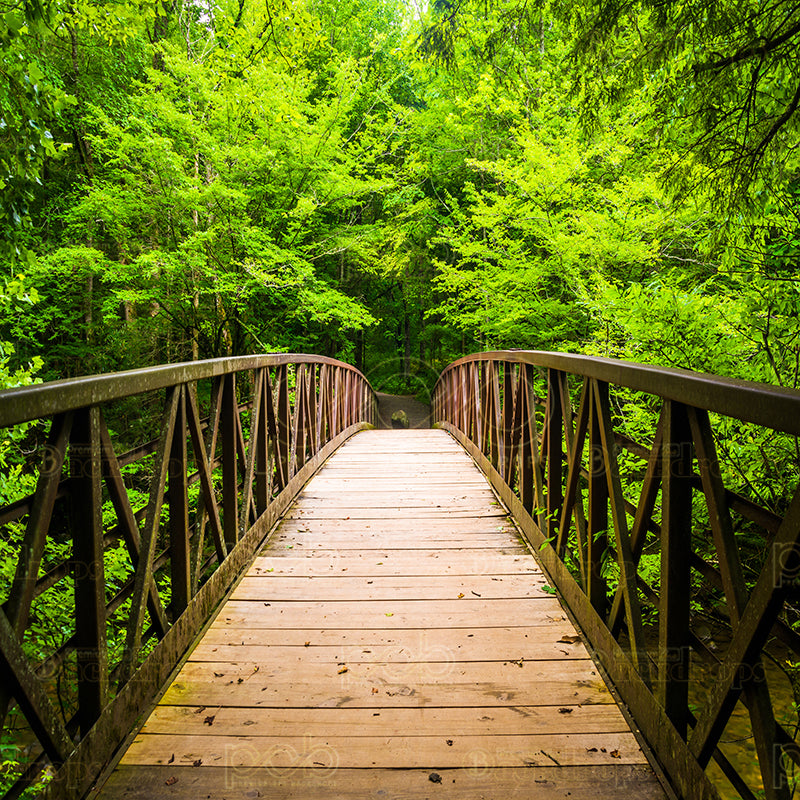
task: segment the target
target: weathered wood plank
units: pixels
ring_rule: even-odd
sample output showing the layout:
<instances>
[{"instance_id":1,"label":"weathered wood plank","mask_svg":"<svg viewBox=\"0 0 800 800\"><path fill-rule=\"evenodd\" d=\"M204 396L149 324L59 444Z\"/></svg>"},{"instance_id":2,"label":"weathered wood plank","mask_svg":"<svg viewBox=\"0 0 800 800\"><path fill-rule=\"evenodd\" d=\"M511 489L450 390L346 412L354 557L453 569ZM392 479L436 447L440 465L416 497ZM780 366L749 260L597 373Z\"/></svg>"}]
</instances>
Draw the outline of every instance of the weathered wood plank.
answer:
<instances>
[{"instance_id":1,"label":"weathered wood plank","mask_svg":"<svg viewBox=\"0 0 800 800\"><path fill-rule=\"evenodd\" d=\"M487 707L479 708L392 708L391 713L377 712L370 708L324 709L290 708L253 708L243 715L238 707L209 708L204 706L158 706L143 727L141 733L166 734L176 731L196 736L251 736L274 735L297 736L352 736L355 732L364 736L412 736L423 732L426 737L435 736L447 739L464 736L528 735L594 733L628 733L629 726L618 708L613 704L596 705Z\"/></svg>"},{"instance_id":2,"label":"weathered wood plank","mask_svg":"<svg viewBox=\"0 0 800 800\"><path fill-rule=\"evenodd\" d=\"M578 705L615 702L589 660L577 659L570 663L558 661L506 662L442 662L359 664L305 664L300 672L286 665L273 666L254 663L187 663L161 700L163 704L253 707L368 707L377 710L384 707L458 706Z\"/></svg>"},{"instance_id":3,"label":"weathered wood plank","mask_svg":"<svg viewBox=\"0 0 800 800\"><path fill-rule=\"evenodd\" d=\"M548 595L541 587L546 583L543 576L494 576L480 575L469 578L462 576L374 577L353 577L341 575L337 577L299 578L274 576L244 577L232 595L233 600L284 600L297 601L320 600L352 601L425 599L430 600L452 599L461 595L486 599L508 599L542 597Z\"/></svg>"},{"instance_id":4,"label":"weathered wood plank","mask_svg":"<svg viewBox=\"0 0 800 800\"><path fill-rule=\"evenodd\" d=\"M250 575L276 574L293 575L329 575L335 572L369 576L392 575L439 575L456 574L461 575L480 574L540 574L539 569L531 559L520 553L504 555L496 551L488 564L486 554L480 550L459 551L458 557L437 551L419 550L412 555L403 552L371 551L358 555L348 552L316 550L302 556L293 551L285 552L280 557L273 555L257 558L251 568Z\"/></svg>"},{"instance_id":5,"label":"weathered wood plank","mask_svg":"<svg viewBox=\"0 0 800 800\"><path fill-rule=\"evenodd\" d=\"M284 521L275 537L294 532L326 532L333 533L340 532L345 535L363 532L381 533L389 535L396 539L415 534L439 534L446 533L455 537L476 533L485 533L494 535L500 533L510 534L516 543L517 539L516 529L504 519L492 518L488 521L479 518L460 520L457 529L449 522L445 520L430 519L423 522L397 520L387 521L379 519L350 520L346 519L330 520L320 520L310 519L294 520L288 519Z\"/></svg>"},{"instance_id":6,"label":"weathered wood plank","mask_svg":"<svg viewBox=\"0 0 800 800\"><path fill-rule=\"evenodd\" d=\"M387 544L397 551L429 549L439 543L441 551L457 551L465 548L497 550L497 537L493 534L486 535L478 534L467 534L442 541L442 532L425 533L403 536L399 536L383 533L356 533L346 534L314 533L299 531L293 534L282 534L275 537L273 544L277 547L289 545L314 549L336 549L343 554L347 551L381 550L386 548Z\"/></svg>"},{"instance_id":7,"label":"weathered wood plank","mask_svg":"<svg viewBox=\"0 0 800 800\"><path fill-rule=\"evenodd\" d=\"M486 600L466 597L459 599L432 601L420 600L308 602L230 600L212 626L233 626L240 629L271 627L304 627L310 624L316 627L372 627L381 629L400 628L472 627L478 619L484 622L490 613L499 621L515 620L525 625L545 625L565 621L566 617L557 599L547 594L539 598Z\"/></svg>"},{"instance_id":8,"label":"weathered wood plank","mask_svg":"<svg viewBox=\"0 0 800 800\"><path fill-rule=\"evenodd\" d=\"M396 564L411 563L419 559L430 567L434 563L440 566L445 564L457 567L462 564L466 566L478 562L481 566L479 572L486 573L491 570L490 563L494 564L495 557L507 556L525 558L529 555L522 545L516 544L495 548L490 562L487 561L487 555L484 548L461 547L454 550L442 547L434 550L428 547L421 547L412 554L393 548L391 542L385 542L383 547L374 549L364 549L357 557L353 552L346 550L314 547L295 550L288 544L277 541L270 551L270 555L274 560L284 556L292 558L300 556L320 562L336 562L338 567L344 568L337 562L346 561L354 557L370 561L377 567L391 563Z\"/></svg>"},{"instance_id":9,"label":"weathered wood plank","mask_svg":"<svg viewBox=\"0 0 800 800\"><path fill-rule=\"evenodd\" d=\"M225 657L208 655L215 647L259 647L272 652L287 653L296 648L302 648L302 655L312 661L321 659L314 656L315 651L332 649L337 663L345 648L359 649L362 661L433 661L443 653L458 652L459 660L504 660L502 646L513 640L518 657L530 660L549 658L551 649L555 657L581 658L587 652L568 621L560 625L533 627L482 627L426 630L402 629L390 631L355 628L351 629L261 629L242 631L231 628L210 628L190 656L189 660L207 660L237 661L241 656ZM387 649L395 655L393 659L379 657ZM364 648L371 648L375 658L368 657Z\"/></svg>"},{"instance_id":10,"label":"weathered wood plank","mask_svg":"<svg viewBox=\"0 0 800 800\"><path fill-rule=\"evenodd\" d=\"M320 519L390 519L394 518L406 520L410 518L418 519L441 518L455 521L464 518L504 517L506 513L497 503L467 508L437 508L424 505L410 507L400 506L386 506L377 511L372 507L363 507L337 506L323 501L309 501L300 509L296 509L287 515L287 519L303 519L309 517Z\"/></svg>"},{"instance_id":11,"label":"weathered wood plank","mask_svg":"<svg viewBox=\"0 0 800 800\"><path fill-rule=\"evenodd\" d=\"M192 653L190 662L222 662L239 661L255 663L261 666L295 666L300 669L304 664L419 663L487 661L487 646L493 642L498 645L509 634L502 628L504 637L484 637L475 642L467 640L465 644L454 645L433 634L426 640L420 635L416 644L350 645L312 645L315 639L305 639L309 646L302 643L291 646L281 646L276 635L272 644L242 644L241 640L228 644L201 643ZM528 662L546 660L568 661L572 658L589 658L582 646L569 646L556 642L540 642L537 636L518 643L516 650L519 661ZM302 628L298 633L314 637L314 633Z\"/></svg>"},{"instance_id":12,"label":"weathered wood plank","mask_svg":"<svg viewBox=\"0 0 800 800\"><path fill-rule=\"evenodd\" d=\"M434 796L443 800L484 800L491 797L535 796L536 800L562 800L566 797L611 800L663 800L663 792L654 780L650 769L640 765L615 764L608 766L498 768L491 763L492 753L476 756L476 762L463 769L439 770L440 783L432 783L430 768L411 770L355 770L339 768L303 767L301 761L289 768L279 769L257 762L242 768L204 765L200 768L178 765L150 767L146 770L131 766L120 766L109 781L107 797L122 800L151 800L156 797L174 800L200 800L204 798L225 798L235 800L257 797L263 800L360 800L370 797L402 798L406 800L427 800Z\"/></svg>"},{"instance_id":13,"label":"weathered wood plank","mask_svg":"<svg viewBox=\"0 0 800 800\"><path fill-rule=\"evenodd\" d=\"M600 733L478 736L461 734L455 729L448 740L443 736L290 736L280 734L271 736L234 736L181 734L141 734L131 744L121 764L164 765L171 761L178 764L221 763L232 768L246 767L267 757L272 768L283 769L295 767L299 756L311 766L315 763L333 768L379 768L410 769L421 768L446 769L472 766L479 755L490 753L494 767L570 766L647 763L632 733Z\"/></svg>"}]
</instances>

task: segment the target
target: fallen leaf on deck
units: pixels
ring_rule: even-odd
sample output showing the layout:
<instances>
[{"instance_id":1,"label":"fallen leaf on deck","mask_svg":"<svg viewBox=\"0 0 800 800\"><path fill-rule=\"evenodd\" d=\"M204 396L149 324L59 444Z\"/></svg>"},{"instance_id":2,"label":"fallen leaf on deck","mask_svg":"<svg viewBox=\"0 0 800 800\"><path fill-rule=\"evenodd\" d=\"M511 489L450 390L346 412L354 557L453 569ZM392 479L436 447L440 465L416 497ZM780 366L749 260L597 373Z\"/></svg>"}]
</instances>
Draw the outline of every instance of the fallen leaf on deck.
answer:
<instances>
[{"instance_id":1,"label":"fallen leaf on deck","mask_svg":"<svg viewBox=\"0 0 800 800\"><path fill-rule=\"evenodd\" d=\"M428 778L430 782L436 783L440 783L442 782L442 778L441 777L438 773L433 772L429 774Z\"/></svg>"},{"instance_id":2,"label":"fallen leaf on deck","mask_svg":"<svg viewBox=\"0 0 800 800\"><path fill-rule=\"evenodd\" d=\"M614 758L620 759L622 757L621 756L618 750L612 750L610 753L611 757Z\"/></svg>"},{"instance_id":3,"label":"fallen leaf on deck","mask_svg":"<svg viewBox=\"0 0 800 800\"><path fill-rule=\"evenodd\" d=\"M192 762L194 767L198 767L202 765L202 758L199 758Z\"/></svg>"},{"instance_id":4,"label":"fallen leaf on deck","mask_svg":"<svg viewBox=\"0 0 800 800\"><path fill-rule=\"evenodd\" d=\"M458 595L458 599L460 599L464 597L465 596L464 593L459 593Z\"/></svg>"},{"instance_id":5,"label":"fallen leaf on deck","mask_svg":"<svg viewBox=\"0 0 800 800\"><path fill-rule=\"evenodd\" d=\"M168 786L171 786L178 782L178 778L173 776L165 780L165 784Z\"/></svg>"},{"instance_id":6,"label":"fallen leaf on deck","mask_svg":"<svg viewBox=\"0 0 800 800\"><path fill-rule=\"evenodd\" d=\"M559 713L564 714L572 713L573 712L572 708L561 707L557 709Z\"/></svg>"},{"instance_id":7,"label":"fallen leaf on deck","mask_svg":"<svg viewBox=\"0 0 800 800\"><path fill-rule=\"evenodd\" d=\"M207 716L205 717L203 723L209 725L209 726L213 725L215 719L215 715L211 715L213 716Z\"/></svg>"},{"instance_id":8,"label":"fallen leaf on deck","mask_svg":"<svg viewBox=\"0 0 800 800\"><path fill-rule=\"evenodd\" d=\"M572 644L581 642L580 636L574 635L564 634L557 642L563 643L567 643Z\"/></svg>"},{"instance_id":9,"label":"fallen leaf on deck","mask_svg":"<svg viewBox=\"0 0 800 800\"><path fill-rule=\"evenodd\" d=\"M175 754L173 753L167 763L173 763L175 759Z\"/></svg>"},{"instance_id":10,"label":"fallen leaf on deck","mask_svg":"<svg viewBox=\"0 0 800 800\"><path fill-rule=\"evenodd\" d=\"M348 667L345 666L338 670L338 674L341 674L346 673L349 671Z\"/></svg>"}]
</instances>

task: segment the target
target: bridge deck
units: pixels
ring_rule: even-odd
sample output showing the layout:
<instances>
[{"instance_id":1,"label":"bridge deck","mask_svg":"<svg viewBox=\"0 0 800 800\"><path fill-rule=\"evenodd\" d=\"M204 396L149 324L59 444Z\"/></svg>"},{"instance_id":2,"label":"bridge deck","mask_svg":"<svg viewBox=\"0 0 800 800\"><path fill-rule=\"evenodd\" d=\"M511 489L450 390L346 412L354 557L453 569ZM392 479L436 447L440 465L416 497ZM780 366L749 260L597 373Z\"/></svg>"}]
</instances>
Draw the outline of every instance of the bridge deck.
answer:
<instances>
[{"instance_id":1,"label":"bridge deck","mask_svg":"<svg viewBox=\"0 0 800 800\"><path fill-rule=\"evenodd\" d=\"M664 798L664 794L626 722L557 599L545 590L545 579L472 461L445 433L436 431L373 431L352 438L311 481L215 619L101 791L101 798L421 798L496 798L508 795L548 798Z\"/></svg>"}]
</instances>

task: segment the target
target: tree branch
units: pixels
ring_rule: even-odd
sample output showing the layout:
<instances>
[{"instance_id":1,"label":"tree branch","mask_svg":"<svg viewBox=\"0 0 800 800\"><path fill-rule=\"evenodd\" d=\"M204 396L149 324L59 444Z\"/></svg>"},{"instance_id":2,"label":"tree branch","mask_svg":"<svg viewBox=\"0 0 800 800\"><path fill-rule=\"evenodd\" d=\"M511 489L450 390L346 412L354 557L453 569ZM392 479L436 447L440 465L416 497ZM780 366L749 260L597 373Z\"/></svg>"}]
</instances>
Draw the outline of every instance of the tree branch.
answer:
<instances>
[{"instance_id":1,"label":"tree branch","mask_svg":"<svg viewBox=\"0 0 800 800\"><path fill-rule=\"evenodd\" d=\"M700 64L694 65L693 69L695 74L708 71L717 71L757 56L763 57L784 44L800 32L800 23L797 23L780 36L772 39L762 38L728 57Z\"/></svg>"}]
</instances>

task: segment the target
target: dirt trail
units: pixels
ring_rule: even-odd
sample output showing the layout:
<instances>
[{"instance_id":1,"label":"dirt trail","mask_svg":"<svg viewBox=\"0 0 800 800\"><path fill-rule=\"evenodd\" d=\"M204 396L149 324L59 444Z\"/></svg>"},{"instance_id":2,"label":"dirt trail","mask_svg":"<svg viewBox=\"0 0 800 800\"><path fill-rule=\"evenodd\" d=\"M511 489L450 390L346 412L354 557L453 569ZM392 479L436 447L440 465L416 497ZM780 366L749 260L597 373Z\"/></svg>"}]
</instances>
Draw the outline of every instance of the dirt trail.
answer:
<instances>
[{"instance_id":1,"label":"dirt trail","mask_svg":"<svg viewBox=\"0 0 800 800\"><path fill-rule=\"evenodd\" d=\"M378 427L385 429L393 427L391 419L394 412L401 410L407 414L409 419L409 428L431 428L430 411L430 406L417 400L413 395L393 395L378 392Z\"/></svg>"}]
</instances>

